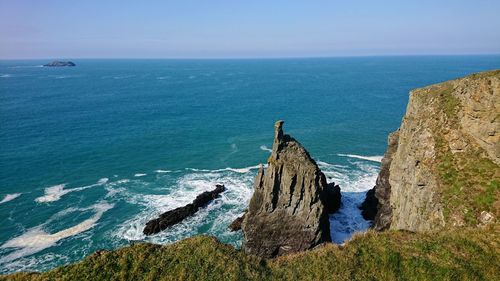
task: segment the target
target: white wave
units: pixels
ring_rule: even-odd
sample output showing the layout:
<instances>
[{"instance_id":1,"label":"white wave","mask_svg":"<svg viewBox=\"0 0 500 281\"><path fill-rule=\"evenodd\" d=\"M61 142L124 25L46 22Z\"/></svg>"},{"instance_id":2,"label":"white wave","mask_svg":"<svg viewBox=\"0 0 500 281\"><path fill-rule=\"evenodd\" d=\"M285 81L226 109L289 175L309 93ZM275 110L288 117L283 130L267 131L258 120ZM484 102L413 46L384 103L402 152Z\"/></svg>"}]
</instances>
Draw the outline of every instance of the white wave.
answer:
<instances>
[{"instance_id":1,"label":"white wave","mask_svg":"<svg viewBox=\"0 0 500 281\"><path fill-rule=\"evenodd\" d=\"M330 229L332 241L337 244L341 244L352 237L355 232L359 232L367 230L370 226L370 222L365 220L362 216L358 206L363 202L366 195L366 192L360 192L354 193L342 192L342 204L340 209L334 214L330 216Z\"/></svg>"},{"instance_id":2,"label":"white wave","mask_svg":"<svg viewBox=\"0 0 500 281\"><path fill-rule=\"evenodd\" d=\"M106 183L110 180L107 178L102 178L100 179L99 179L96 185L101 185Z\"/></svg>"},{"instance_id":3,"label":"white wave","mask_svg":"<svg viewBox=\"0 0 500 281\"><path fill-rule=\"evenodd\" d=\"M171 78L168 76L159 76L161 77L156 77L157 80L163 80Z\"/></svg>"},{"instance_id":4,"label":"white wave","mask_svg":"<svg viewBox=\"0 0 500 281\"><path fill-rule=\"evenodd\" d=\"M365 156L350 154L336 154L339 156L353 158L370 161L377 162L381 163L383 156Z\"/></svg>"},{"instance_id":5,"label":"white wave","mask_svg":"<svg viewBox=\"0 0 500 281\"><path fill-rule=\"evenodd\" d=\"M186 170L188 170L196 172L208 172L217 173L221 172L228 171L239 173L247 173L251 171L259 168L261 164L259 164L257 165L248 167L240 168L233 168L229 167L220 169L213 169L215 170L206 169L186 168ZM267 167L267 164L265 164L264 167Z\"/></svg>"},{"instance_id":6,"label":"white wave","mask_svg":"<svg viewBox=\"0 0 500 281\"><path fill-rule=\"evenodd\" d=\"M15 193L13 194L7 194L0 202L0 204L2 204L10 201L13 200L21 195L21 193Z\"/></svg>"},{"instance_id":7,"label":"white wave","mask_svg":"<svg viewBox=\"0 0 500 281\"><path fill-rule=\"evenodd\" d=\"M144 173L137 173L133 176L136 177L142 177L148 175Z\"/></svg>"},{"instance_id":8,"label":"white wave","mask_svg":"<svg viewBox=\"0 0 500 281\"><path fill-rule=\"evenodd\" d=\"M39 272L51 270L55 265L62 264L67 264L70 262L70 258L64 255L52 253L46 253L33 257L25 257L21 259L18 259L2 265L0 268L0 274L9 274L14 272L27 271L33 272L35 271Z\"/></svg>"},{"instance_id":9,"label":"white wave","mask_svg":"<svg viewBox=\"0 0 500 281\"><path fill-rule=\"evenodd\" d=\"M71 192L79 191L93 187L102 185L108 182L109 178L102 178L95 184L90 185L86 186L73 188L69 189L64 189L66 185L67 184L61 184L49 187L44 190L45 195L42 196L35 199L35 201L39 203L43 203L52 202L60 200L62 196Z\"/></svg>"},{"instance_id":10,"label":"white wave","mask_svg":"<svg viewBox=\"0 0 500 281\"><path fill-rule=\"evenodd\" d=\"M330 226L332 241L339 244L343 243L351 237L355 232L364 231L369 227L370 223L363 218L358 207L363 201L368 190L372 188L375 184L379 169L376 164L368 162L355 162L353 167L330 165L325 165L325 162L321 162L321 168L324 174L331 180L340 185L342 196L342 205L338 212L330 216Z\"/></svg>"},{"instance_id":11,"label":"white wave","mask_svg":"<svg viewBox=\"0 0 500 281\"><path fill-rule=\"evenodd\" d=\"M154 171L156 173L170 173L173 171L169 170L163 170L159 169Z\"/></svg>"},{"instance_id":12,"label":"white wave","mask_svg":"<svg viewBox=\"0 0 500 281\"><path fill-rule=\"evenodd\" d=\"M126 183L130 182L130 179L122 179L115 182L116 183L121 184L122 183Z\"/></svg>"},{"instance_id":13,"label":"white wave","mask_svg":"<svg viewBox=\"0 0 500 281\"><path fill-rule=\"evenodd\" d=\"M262 145L261 144L260 149L264 151L272 152L272 149L268 148L266 145Z\"/></svg>"},{"instance_id":14,"label":"white wave","mask_svg":"<svg viewBox=\"0 0 500 281\"><path fill-rule=\"evenodd\" d=\"M156 243L168 243L197 234L205 233L215 235L219 237L230 237L240 234L228 232L227 227L237 216L241 215L249 202L252 192L253 173L240 173L224 169L220 169L219 173L212 170L205 172L198 170L180 177L172 186L176 188L167 189L168 194L131 194L129 189L126 193L120 194L129 203L142 205L144 210L122 224L114 234L119 238L130 240L145 240ZM195 215L168 229L155 235L146 237L142 232L146 222L164 212L191 203L201 192L213 190L216 184L224 184L227 190L216 200L198 211ZM199 232L202 226L207 227L203 232ZM236 241L238 239L227 239Z\"/></svg>"},{"instance_id":15,"label":"white wave","mask_svg":"<svg viewBox=\"0 0 500 281\"><path fill-rule=\"evenodd\" d=\"M23 234L4 243L0 248L15 248L15 251L1 258L0 259L0 264L7 263L25 256L28 256L53 246L60 240L70 237L88 230L95 226L97 222L105 212L113 207L113 205L106 202L102 202L94 205L91 208L96 212L93 216L76 225L52 234L46 232L43 229L44 224L30 229Z\"/></svg>"},{"instance_id":16,"label":"white wave","mask_svg":"<svg viewBox=\"0 0 500 281\"><path fill-rule=\"evenodd\" d=\"M13 76L10 74L2 74L1 76L0 74L0 78L9 78Z\"/></svg>"}]
</instances>

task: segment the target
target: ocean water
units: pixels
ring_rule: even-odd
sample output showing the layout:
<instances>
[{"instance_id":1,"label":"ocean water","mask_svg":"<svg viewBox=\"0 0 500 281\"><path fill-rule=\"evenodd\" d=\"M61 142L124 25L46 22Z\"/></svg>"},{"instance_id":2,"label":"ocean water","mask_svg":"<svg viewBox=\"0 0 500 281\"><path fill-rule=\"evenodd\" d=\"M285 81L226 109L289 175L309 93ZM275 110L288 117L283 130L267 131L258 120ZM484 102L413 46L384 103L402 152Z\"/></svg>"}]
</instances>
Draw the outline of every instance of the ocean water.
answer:
<instances>
[{"instance_id":1,"label":"ocean water","mask_svg":"<svg viewBox=\"0 0 500 281\"><path fill-rule=\"evenodd\" d=\"M341 243L355 232L365 230L370 224L361 218L358 208L367 190L374 185L388 134L399 126L411 89L481 71L500 67L500 56L445 56L440 57L387 57L254 60L75 60L77 68L45 68L39 66L48 61L0 61L0 274L24 270L39 271L78 260L98 249L112 249L137 241L167 243L198 234L210 234L237 247L241 246L242 234L227 231L229 223L243 212L252 194L252 183L259 164L266 162L272 142L274 121L285 119L285 132L291 134L305 146L329 179L341 185L343 205L339 212L331 217L333 242ZM163 212L191 202L200 192L213 189L217 183L225 184L228 190L218 199L182 223L151 237L145 237L142 232L145 222Z\"/></svg>"}]
</instances>

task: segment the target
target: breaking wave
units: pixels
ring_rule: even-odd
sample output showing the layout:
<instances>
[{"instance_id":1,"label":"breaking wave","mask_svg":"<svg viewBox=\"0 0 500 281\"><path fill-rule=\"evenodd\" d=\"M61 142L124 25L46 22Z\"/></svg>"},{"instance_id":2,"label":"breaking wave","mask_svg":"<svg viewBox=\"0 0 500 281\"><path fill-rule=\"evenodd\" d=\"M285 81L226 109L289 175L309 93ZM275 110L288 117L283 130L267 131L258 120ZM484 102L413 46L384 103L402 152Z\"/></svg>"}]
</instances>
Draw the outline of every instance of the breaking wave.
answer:
<instances>
[{"instance_id":1,"label":"breaking wave","mask_svg":"<svg viewBox=\"0 0 500 281\"><path fill-rule=\"evenodd\" d=\"M227 231L227 227L235 218L242 214L248 203L253 192L252 187L255 172L252 171L259 166L254 166L240 169L229 168L213 170L197 169L186 169L187 173L181 176L172 184L175 188L165 190L163 194L151 194L133 193L128 190L122 193L115 193L115 196L121 196L126 202L142 206L142 211L120 225L115 234L118 238L129 240L144 240L156 243L170 243L194 235L203 233L215 235L220 239L238 246L240 239L233 239L242 234ZM226 185L226 191L218 198L205 207L199 210L195 215L172 227L167 230L152 236L146 237L142 232L146 222L169 210L191 203L200 193L214 189L216 184L222 184Z\"/></svg>"},{"instance_id":2,"label":"breaking wave","mask_svg":"<svg viewBox=\"0 0 500 281\"><path fill-rule=\"evenodd\" d=\"M159 169L154 171L156 173L169 173L173 171L169 170L163 170Z\"/></svg>"},{"instance_id":3,"label":"breaking wave","mask_svg":"<svg viewBox=\"0 0 500 281\"><path fill-rule=\"evenodd\" d=\"M113 207L113 205L106 202L101 202L90 207L95 211L95 214L91 217L78 224L55 233L47 233L43 228L46 223L30 229L23 234L4 243L0 248L4 249L9 248L14 248L16 250L0 258L0 264L10 263L12 261L36 253L53 246L60 240L70 237L88 230L93 227L103 214L105 212ZM66 211L67 212L78 210L82 211L87 209L75 209L73 208ZM60 214L56 214L55 216L62 215Z\"/></svg>"},{"instance_id":4,"label":"breaking wave","mask_svg":"<svg viewBox=\"0 0 500 281\"><path fill-rule=\"evenodd\" d=\"M370 222L363 218L359 209L360 204L364 201L367 191L372 188L375 184L379 169L378 165L362 161L354 162L353 167L334 165L324 162L318 161L318 164L329 181L333 181L341 186L342 204L339 210L334 214L330 216L330 230L333 243L341 244L352 237L355 232L364 231L369 228Z\"/></svg>"},{"instance_id":5,"label":"breaking wave","mask_svg":"<svg viewBox=\"0 0 500 281\"><path fill-rule=\"evenodd\" d=\"M188 170L196 172L206 172L217 173L221 172L228 171L239 173L247 173L251 171L251 170L255 170L260 168L261 164L257 165L243 168L233 168L229 167L221 169L217 169L213 170L206 169L186 168L186 170ZM268 165L263 165L266 166Z\"/></svg>"},{"instance_id":6,"label":"breaking wave","mask_svg":"<svg viewBox=\"0 0 500 281\"><path fill-rule=\"evenodd\" d=\"M15 199L21 195L21 193L15 193L13 194L7 194L0 202L0 204L2 204L10 201Z\"/></svg>"},{"instance_id":7,"label":"breaking wave","mask_svg":"<svg viewBox=\"0 0 500 281\"><path fill-rule=\"evenodd\" d=\"M379 162L379 164L382 160L383 156L364 156L352 154L336 154L339 156L352 158L364 160L376 162Z\"/></svg>"},{"instance_id":8,"label":"breaking wave","mask_svg":"<svg viewBox=\"0 0 500 281\"><path fill-rule=\"evenodd\" d=\"M267 147L266 145L262 145L261 144L260 149L264 151L272 152L272 149Z\"/></svg>"},{"instance_id":9,"label":"breaking wave","mask_svg":"<svg viewBox=\"0 0 500 281\"><path fill-rule=\"evenodd\" d=\"M79 191L93 187L102 185L108 182L109 178L102 178L95 184L90 185L86 186L73 188L69 189L64 189L66 185L67 184L61 184L49 187L44 189L44 195L35 199L35 201L39 203L43 203L52 202L60 200L62 196L71 192Z\"/></svg>"}]
</instances>

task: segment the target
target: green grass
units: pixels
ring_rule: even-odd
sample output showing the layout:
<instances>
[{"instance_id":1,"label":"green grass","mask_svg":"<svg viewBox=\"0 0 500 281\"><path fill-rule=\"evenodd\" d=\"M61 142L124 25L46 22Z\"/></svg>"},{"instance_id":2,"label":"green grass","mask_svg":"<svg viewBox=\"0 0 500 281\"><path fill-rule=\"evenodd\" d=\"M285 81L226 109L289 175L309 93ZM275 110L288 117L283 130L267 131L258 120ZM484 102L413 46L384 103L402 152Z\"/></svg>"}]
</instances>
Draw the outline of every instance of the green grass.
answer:
<instances>
[{"instance_id":1,"label":"green grass","mask_svg":"<svg viewBox=\"0 0 500 281\"><path fill-rule=\"evenodd\" d=\"M482 211L492 212L496 217L500 216L499 210L494 204L500 200L500 193L499 184L500 180L499 171L499 166L489 159L483 149L478 146L466 135L461 136L469 145L463 152L452 153L445 135L452 131L460 131L460 114L461 107L460 100L455 96L452 82L446 82L429 87L429 91L418 93L420 101L435 108L437 117L441 110L444 114L445 119L435 119L434 126L430 128L434 137L436 152L436 158L432 166L437 172L440 187L439 191L444 208L445 220L452 216L462 218L464 223L469 226L474 226L479 223L478 218ZM469 78L480 79L500 75L500 71L490 71L469 76ZM429 103L432 99L435 102Z\"/></svg>"},{"instance_id":2,"label":"green grass","mask_svg":"<svg viewBox=\"0 0 500 281\"><path fill-rule=\"evenodd\" d=\"M45 273L20 273L1 277L0 280L493 280L500 275L500 246L499 226L495 225L482 229L464 229L460 232L452 231L437 233L415 233L391 231L380 233L372 231L357 235L344 246L326 244L312 251L281 257L274 260L264 260L247 255L231 246L220 243L214 238L206 236L199 236L183 240L171 245L136 244L117 250L92 255L77 263L60 267Z\"/></svg>"}]
</instances>

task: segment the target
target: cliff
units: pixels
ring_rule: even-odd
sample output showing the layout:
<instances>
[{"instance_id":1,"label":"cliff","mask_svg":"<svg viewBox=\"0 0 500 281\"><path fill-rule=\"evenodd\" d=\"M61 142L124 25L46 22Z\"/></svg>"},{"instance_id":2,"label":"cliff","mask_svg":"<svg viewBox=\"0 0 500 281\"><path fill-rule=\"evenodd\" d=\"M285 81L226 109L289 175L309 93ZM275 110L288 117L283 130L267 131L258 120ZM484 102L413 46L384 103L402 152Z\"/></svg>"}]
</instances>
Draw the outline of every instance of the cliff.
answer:
<instances>
[{"instance_id":1,"label":"cliff","mask_svg":"<svg viewBox=\"0 0 500 281\"><path fill-rule=\"evenodd\" d=\"M254 192L241 226L244 233L243 249L250 254L268 258L281 255L310 249L323 242L331 241L329 224L328 211L335 208L322 202L334 202L340 199L340 191L335 192L334 185L327 186L326 178L317 165L300 143L288 135L283 134L282 128L283 120L275 123L275 136L271 155L268 160L268 166L266 170L260 167L254 183Z\"/></svg>"},{"instance_id":2,"label":"cliff","mask_svg":"<svg viewBox=\"0 0 500 281\"><path fill-rule=\"evenodd\" d=\"M411 91L406 113L399 129L389 137L389 146L382 162L381 170L374 191L375 200L369 195L366 202L378 202L374 225L379 230L390 228L414 231L434 230L448 227L481 226L496 221L500 213L500 146L499 142L500 86L500 70L477 74Z\"/></svg>"}]
</instances>

